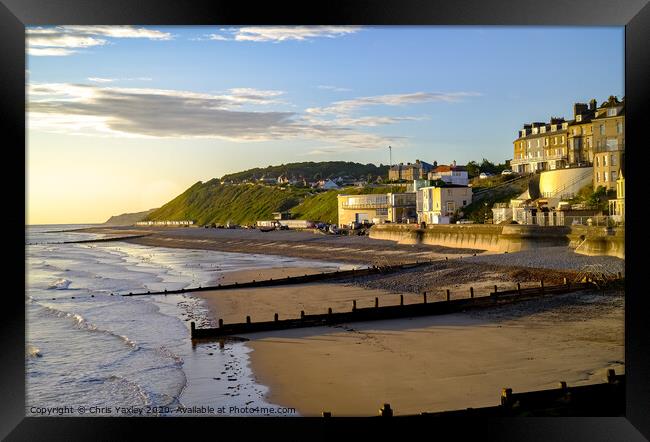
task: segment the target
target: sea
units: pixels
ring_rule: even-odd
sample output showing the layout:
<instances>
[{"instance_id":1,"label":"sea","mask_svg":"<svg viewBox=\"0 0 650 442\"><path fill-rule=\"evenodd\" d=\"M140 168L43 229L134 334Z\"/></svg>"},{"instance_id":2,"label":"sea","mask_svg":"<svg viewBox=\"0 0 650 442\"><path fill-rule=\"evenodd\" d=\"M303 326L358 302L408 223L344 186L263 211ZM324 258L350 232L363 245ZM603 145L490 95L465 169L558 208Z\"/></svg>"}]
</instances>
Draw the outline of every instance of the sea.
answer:
<instances>
[{"instance_id":1,"label":"sea","mask_svg":"<svg viewBox=\"0 0 650 442\"><path fill-rule=\"evenodd\" d=\"M258 383L249 366L249 350L244 341L235 340L192 344L190 337L190 320L200 327L215 326L202 300L184 294L124 297L120 294L168 290L212 285L225 272L247 269L278 267L322 267L324 271L346 269L344 264L278 256L142 246L118 241L74 243L74 241L104 238L108 235L72 231L94 225L26 225L25 243L26 269L25 317L26 321L26 416L167 416L223 415L238 416L294 416L298 413L291 408L270 403L264 398L269 388Z\"/></svg>"}]
</instances>

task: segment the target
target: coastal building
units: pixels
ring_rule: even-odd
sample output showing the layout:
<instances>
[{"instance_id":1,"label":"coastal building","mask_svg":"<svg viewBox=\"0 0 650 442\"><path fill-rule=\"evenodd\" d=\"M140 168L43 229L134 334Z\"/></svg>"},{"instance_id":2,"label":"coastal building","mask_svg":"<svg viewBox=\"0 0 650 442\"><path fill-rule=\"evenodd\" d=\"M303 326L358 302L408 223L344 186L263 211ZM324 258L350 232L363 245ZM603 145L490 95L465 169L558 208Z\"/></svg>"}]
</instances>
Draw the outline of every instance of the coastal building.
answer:
<instances>
[{"instance_id":1,"label":"coastal building","mask_svg":"<svg viewBox=\"0 0 650 442\"><path fill-rule=\"evenodd\" d=\"M140 221L135 223L136 225L143 226L189 226L194 224L194 221L190 220L165 220L163 221Z\"/></svg>"},{"instance_id":2,"label":"coastal building","mask_svg":"<svg viewBox=\"0 0 650 442\"><path fill-rule=\"evenodd\" d=\"M325 180L320 180L318 183L318 187L325 190L332 190L339 189L339 186L333 181L329 179Z\"/></svg>"},{"instance_id":3,"label":"coastal building","mask_svg":"<svg viewBox=\"0 0 650 442\"><path fill-rule=\"evenodd\" d=\"M616 183L616 199L610 200L609 203L609 213L616 222L625 222L625 189L624 166L624 159L623 157L619 170L618 177Z\"/></svg>"},{"instance_id":4,"label":"coastal building","mask_svg":"<svg viewBox=\"0 0 650 442\"><path fill-rule=\"evenodd\" d=\"M408 163L405 165L402 163L389 167L389 181L397 181L401 180L410 181L418 179L426 179L429 172L435 167L428 163L418 160L414 163Z\"/></svg>"},{"instance_id":5,"label":"coastal building","mask_svg":"<svg viewBox=\"0 0 650 442\"><path fill-rule=\"evenodd\" d=\"M625 113L625 102L624 97L620 102L616 96L611 96L599 106L594 98L588 103L575 103L573 107L573 119L569 121L558 117L552 117L549 123L535 122L524 125L513 142L514 156L511 162L512 170L519 173L529 173L573 167L593 167L593 188L597 189L600 185L610 190L616 187L618 169L625 147L624 125Z\"/></svg>"},{"instance_id":6,"label":"coastal building","mask_svg":"<svg viewBox=\"0 0 650 442\"><path fill-rule=\"evenodd\" d=\"M451 165L440 165L436 167L428 173L427 178L430 180L441 180L449 184L461 185L462 186L467 186L469 182L468 172L465 166L457 166L455 159Z\"/></svg>"},{"instance_id":7,"label":"coastal building","mask_svg":"<svg viewBox=\"0 0 650 442\"><path fill-rule=\"evenodd\" d=\"M377 224L385 222L404 222L415 221L417 216L416 211L416 194L412 192L404 193L371 194L353 195L338 195L338 224L340 227L349 226L352 222L363 223L365 222Z\"/></svg>"},{"instance_id":8,"label":"coastal building","mask_svg":"<svg viewBox=\"0 0 650 442\"><path fill-rule=\"evenodd\" d=\"M436 224L449 224L451 217L455 214L457 210L470 204L472 200L472 192L470 187L451 184L443 184L445 185L423 187L417 190L416 199L416 205L417 219L419 223Z\"/></svg>"},{"instance_id":9,"label":"coastal building","mask_svg":"<svg viewBox=\"0 0 650 442\"><path fill-rule=\"evenodd\" d=\"M594 169L593 186L594 190L601 186L608 190L615 189L617 185L618 171L621 165L625 147L624 121L625 117L625 101L620 101L614 96L610 96L608 100L599 107L593 120L594 156L593 165Z\"/></svg>"}]
</instances>

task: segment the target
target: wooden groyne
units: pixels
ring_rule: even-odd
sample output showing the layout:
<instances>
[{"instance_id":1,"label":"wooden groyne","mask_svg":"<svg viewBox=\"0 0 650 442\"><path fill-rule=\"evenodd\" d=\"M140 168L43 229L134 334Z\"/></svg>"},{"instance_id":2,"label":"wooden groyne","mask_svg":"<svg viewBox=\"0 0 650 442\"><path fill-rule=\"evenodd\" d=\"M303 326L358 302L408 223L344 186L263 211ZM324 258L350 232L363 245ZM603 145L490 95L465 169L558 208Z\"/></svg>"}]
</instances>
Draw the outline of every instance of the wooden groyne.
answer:
<instances>
[{"instance_id":1,"label":"wooden groyne","mask_svg":"<svg viewBox=\"0 0 650 442\"><path fill-rule=\"evenodd\" d=\"M68 244L91 243L104 242L117 241L121 241L129 239L133 239L145 237L151 235L151 233L139 235L133 235L117 237L103 238L89 239L85 240L65 241L57 244Z\"/></svg>"},{"instance_id":2,"label":"wooden groyne","mask_svg":"<svg viewBox=\"0 0 650 442\"><path fill-rule=\"evenodd\" d=\"M191 339L216 338L258 332L271 331L320 326L327 326L345 323L391 319L446 314L467 310L492 307L497 305L532 299L549 295L568 293L597 287L590 282L571 283L565 280L564 284L553 286L545 286L543 280L538 287L521 288L519 282L516 289L504 291L497 291L497 286L488 296L474 297L474 289L470 287L470 298L451 299L451 292L447 289L447 301L427 302L427 293L423 292L423 302L416 304L403 304L404 297L400 294L400 304L380 307L378 298L375 298L375 307L357 308L355 299L352 303L351 310L346 312L333 312L331 308L324 314L314 314L308 315L301 311L300 318L290 319L280 319L276 312L273 321L251 322L249 315L244 323L225 324L220 318L218 328L197 329L194 322L191 323Z\"/></svg>"},{"instance_id":3,"label":"wooden groyne","mask_svg":"<svg viewBox=\"0 0 650 442\"><path fill-rule=\"evenodd\" d=\"M423 412L418 415L402 415L398 417L440 417L444 418L455 417L509 417L558 416L624 416L626 411L625 392L625 375L616 375L615 370L609 369L607 375L607 382L597 384L569 387L566 382L560 381L557 388L537 391L514 393L510 387L502 389L500 400L501 404L496 406L437 412ZM388 402L378 409L378 417L393 417L394 411ZM332 412L323 410L322 417L332 418Z\"/></svg>"},{"instance_id":4,"label":"wooden groyne","mask_svg":"<svg viewBox=\"0 0 650 442\"><path fill-rule=\"evenodd\" d=\"M258 281L254 280L249 282L226 284L219 284L215 286L201 286L193 288L186 288L175 290L153 291L138 293L134 293L122 294L122 296L137 296L178 294L196 292L220 290L228 290L245 288L264 287L316 282L333 279L346 278L353 278L413 268L434 262L432 261L420 261L415 263L403 264L388 266L374 266L366 268L339 271L308 274L300 276L292 276Z\"/></svg>"}]
</instances>

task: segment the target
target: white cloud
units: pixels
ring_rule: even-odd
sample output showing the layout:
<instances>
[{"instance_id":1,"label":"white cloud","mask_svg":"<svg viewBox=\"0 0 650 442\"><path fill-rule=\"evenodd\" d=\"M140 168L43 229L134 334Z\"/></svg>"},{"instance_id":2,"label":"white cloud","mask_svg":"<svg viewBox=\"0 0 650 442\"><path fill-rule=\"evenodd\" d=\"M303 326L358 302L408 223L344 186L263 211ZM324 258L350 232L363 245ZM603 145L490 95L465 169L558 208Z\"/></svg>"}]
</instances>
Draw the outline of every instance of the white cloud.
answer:
<instances>
[{"instance_id":1,"label":"white cloud","mask_svg":"<svg viewBox=\"0 0 650 442\"><path fill-rule=\"evenodd\" d=\"M363 107L380 105L391 106L399 106L409 104L432 102L457 102L466 97L477 96L481 94L470 92L436 93L420 92L405 94L392 94L377 96L363 97L335 102L331 106L318 108L308 108L306 112L313 115L325 115L330 114L347 115L353 111Z\"/></svg>"},{"instance_id":2,"label":"white cloud","mask_svg":"<svg viewBox=\"0 0 650 442\"><path fill-rule=\"evenodd\" d=\"M67 56L76 53L77 51L61 48L40 48L28 47L28 55L37 56Z\"/></svg>"},{"instance_id":3,"label":"white cloud","mask_svg":"<svg viewBox=\"0 0 650 442\"><path fill-rule=\"evenodd\" d=\"M130 26L58 26L54 27L45 27L27 28L26 34L29 54L37 56L64 56L76 53L75 49L80 49L105 45L109 42L105 38L143 38L153 40L168 40L172 38L171 34L155 30Z\"/></svg>"},{"instance_id":4,"label":"white cloud","mask_svg":"<svg viewBox=\"0 0 650 442\"><path fill-rule=\"evenodd\" d=\"M226 40L245 41L264 42L301 41L310 40L316 38L335 38L355 33L362 29L358 26L250 26L244 27L225 29L220 29L221 32L225 32L229 35L217 34L210 34L208 37L212 40Z\"/></svg>"},{"instance_id":5,"label":"white cloud","mask_svg":"<svg viewBox=\"0 0 650 442\"><path fill-rule=\"evenodd\" d=\"M304 118L294 112L266 111L240 111L242 105L262 105L276 102L277 98L283 92L245 88L234 88L223 94L209 94L184 91L141 88L125 88L63 83L38 83L28 86L28 129L77 134L113 136L142 137L213 138L237 141L259 141L301 138L326 141L343 148L368 149L383 147L388 143L398 143L405 137L383 136L360 131L355 127L361 125L350 126Z\"/></svg>"},{"instance_id":6,"label":"white cloud","mask_svg":"<svg viewBox=\"0 0 650 442\"><path fill-rule=\"evenodd\" d=\"M108 83L116 81L116 79L103 78L95 77L88 77L88 80L92 82L103 83Z\"/></svg>"},{"instance_id":7,"label":"white cloud","mask_svg":"<svg viewBox=\"0 0 650 442\"><path fill-rule=\"evenodd\" d=\"M316 87L320 89L335 91L336 92L347 92L352 90L348 88L346 88L338 87L329 85L320 85Z\"/></svg>"},{"instance_id":8,"label":"white cloud","mask_svg":"<svg viewBox=\"0 0 650 442\"><path fill-rule=\"evenodd\" d=\"M88 77L87 79L92 82L97 83L109 83L123 81L152 81L152 78L148 77L126 78L110 78L92 77Z\"/></svg>"}]
</instances>

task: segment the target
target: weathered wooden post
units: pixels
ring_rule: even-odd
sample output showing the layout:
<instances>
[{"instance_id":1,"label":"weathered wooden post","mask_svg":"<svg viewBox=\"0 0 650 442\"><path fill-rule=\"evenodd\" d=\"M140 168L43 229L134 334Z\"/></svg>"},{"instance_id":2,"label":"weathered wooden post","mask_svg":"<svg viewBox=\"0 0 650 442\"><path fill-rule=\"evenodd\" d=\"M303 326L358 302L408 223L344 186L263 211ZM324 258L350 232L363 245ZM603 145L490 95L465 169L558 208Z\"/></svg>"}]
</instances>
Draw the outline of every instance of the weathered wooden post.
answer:
<instances>
[{"instance_id":1,"label":"weathered wooden post","mask_svg":"<svg viewBox=\"0 0 650 442\"><path fill-rule=\"evenodd\" d=\"M332 308L330 308L332 307L328 308L328 315L330 315L331 317L332 313Z\"/></svg>"},{"instance_id":2,"label":"weathered wooden post","mask_svg":"<svg viewBox=\"0 0 650 442\"><path fill-rule=\"evenodd\" d=\"M379 409L380 416L385 417L393 417L393 411L388 403L385 403L382 408Z\"/></svg>"},{"instance_id":3,"label":"weathered wooden post","mask_svg":"<svg viewBox=\"0 0 650 442\"><path fill-rule=\"evenodd\" d=\"M494 286L494 294L496 295L498 291L498 288L496 284Z\"/></svg>"},{"instance_id":4,"label":"weathered wooden post","mask_svg":"<svg viewBox=\"0 0 650 442\"><path fill-rule=\"evenodd\" d=\"M520 282L517 282L517 291L518 295L521 295L521 286Z\"/></svg>"},{"instance_id":5,"label":"weathered wooden post","mask_svg":"<svg viewBox=\"0 0 650 442\"><path fill-rule=\"evenodd\" d=\"M544 295L544 283L543 278L541 281L540 279L541 294Z\"/></svg>"},{"instance_id":6,"label":"weathered wooden post","mask_svg":"<svg viewBox=\"0 0 650 442\"><path fill-rule=\"evenodd\" d=\"M426 304L427 302L427 294L425 290L423 293L423 303Z\"/></svg>"},{"instance_id":7,"label":"weathered wooden post","mask_svg":"<svg viewBox=\"0 0 650 442\"><path fill-rule=\"evenodd\" d=\"M223 327L223 319L220 318L218 321L218 325L220 329L221 328Z\"/></svg>"},{"instance_id":8,"label":"weathered wooden post","mask_svg":"<svg viewBox=\"0 0 650 442\"><path fill-rule=\"evenodd\" d=\"M193 320L190 324L191 328L191 337L192 339L195 335L196 326L194 321Z\"/></svg>"},{"instance_id":9,"label":"weathered wooden post","mask_svg":"<svg viewBox=\"0 0 650 442\"><path fill-rule=\"evenodd\" d=\"M470 287L470 297L473 298L474 298L474 291L473 287Z\"/></svg>"},{"instance_id":10,"label":"weathered wooden post","mask_svg":"<svg viewBox=\"0 0 650 442\"><path fill-rule=\"evenodd\" d=\"M331 412L327 411L323 411L322 413L322 417L325 418L331 418Z\"/></svg>"},{"instance_id":11,"label":"weathered wooden post","mask_svg":"<svg viewBox=\"0 0 650 442\"><path fill-rule=\"evenodd\" d=\"M404 304L404 297L401 293L400 298L400 306L403 306Z\"/></svg>"},{"instance_id":12,"label":"weathered wooden post","mask_svg":"<svg viewBox=\"0 0 650 442\"><path fill-rule=\"evenodd\" d=\"M352 310L353 312L356 311L357 307L356 300L353 300L353 305Z\"/></svg>"},{"instance_id":13,"label":"weathered wooden post","mask_svg":"<svg viewBox=\"0 0 650 442\"><path fill-rule=\"evenodd\" d=\"M274 321L278 322L277 321L279 320L279 316L278 313L275 313L274 316Z\"/></svg>"},{"instance_id":14,"label":"weathered wooden post","mask_svg":"<svg viewBox=\"0 0 650 442\"><path fill-rule=\"evenodd\" d=\"M617 273L618 279L622 279L622 272L618 271L620 272Z\"/></svg>"},{"instance_id":15,"label":"weathered wooden post","mask_svg":"<svg viewBox=\"0 0 650 442\"><path fill-rule=\"evenodd\" d=\"M611 384L615 382L616 380L615 370L613 369L608 369L607 374L607 382Z\"/></svg>"},{"instance_id":16,"label":"weathered wooden post","mask_svg":"<svg viewBox=\"0 0 650 442\"><path fill-rule=\"evenodd\" d=\"M512 395L512 389L510 388L504 388L502 389L501 400L501 405L504 406L509 406L511 405Z\"/></svg>"},{"instance_id":17,"label":"weathered wooden post","mask_svg":"<svg viewBox=\"0 0 650 442\"><path fill-rule=\"evenodd\" d=\"M445 260L448 260L448 257L446 255Z\"/></svg>"},{"instance_id":18,"label":"weathered wooden post","mask_svg":"<svg viewBox=\"0 0 650 442\"><path fill-rule=\"evenodd\" d=\"M379 306L379 302L378 297L375 297L375 308L378 308Z\"/></svg>"},{"instance_id":19,"label":"weathered wooden post","mask_svg":"<svg viewBox=\"0 0 650 442\"><path fill-rule=\"evenodd\" d=\"M450 289L447 289L446 292L446 300L449 301L450 301Z\"/></svg>"},{"instance_id":20,"label":"weathered wooden post","mask_svg":"<svg viewBox=\"0 0 650 442\"><path fill-rule=\"evenodd\" d=\"M564 381L560 381L559 384L559 388L562 390L566 390L567 388L567 383Z\"/></svg>"},{"instance_id":21,"label":"weathered wooden post","mask_svg":"<svg viewBox=\"0 0 650 442\"><path fill-rule=\"evenodd\" d=\"M246 323L249 324L251 323L251 317L247 315L246 318Z\"/></svg>"},{"instance_id":22,"label":"weathered wooden post","mask_svg":"<svg viewBox=\"0 0 650 442\"><path fill-rule=\"evenodd\" d=\"M304 319L305 315L304 309L303 311L302 309L300 315L301 319Z\"/></svg>"}]
</instances>

